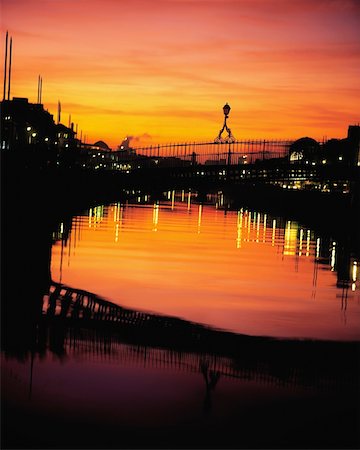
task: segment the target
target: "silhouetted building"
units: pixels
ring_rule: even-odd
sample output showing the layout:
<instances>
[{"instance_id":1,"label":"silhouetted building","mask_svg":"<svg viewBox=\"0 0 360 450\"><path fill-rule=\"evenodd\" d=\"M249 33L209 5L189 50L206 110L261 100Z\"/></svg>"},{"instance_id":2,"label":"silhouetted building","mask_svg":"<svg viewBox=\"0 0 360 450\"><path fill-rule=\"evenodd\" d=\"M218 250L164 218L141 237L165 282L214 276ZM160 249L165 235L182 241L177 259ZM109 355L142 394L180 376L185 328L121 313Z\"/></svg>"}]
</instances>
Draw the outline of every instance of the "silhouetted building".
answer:
<instances>
[{"instance_id":1,"label":"silhouetted building","mask_svg":"<svg viewBox=\"0 0 360 450\"><path fill-rule=\"evenodd\" d=\"M104 150L109 151L111 150L109 146L103 141L102 142L101 140L96 142L95 141L94 146Z\"/></svg>"},{"instance_id":2,"label":"silhouetted building","mask_svg":"<svg viewBox=\"0 0 360 450\"><path fill-rule=\"evenodd\" d=\"M69 128L62 124L55 124L52 114L45 110L42 104L37 104L29 103L28 98L22 98L14 97L13 100L5 100L1 102L1 150L14 150L19 149L23 150L28 146L35 146L48 148L52 147L56 147L60 149L67 148L72 148L76 146L75 134L73 127Z\"/></svg>"},{"instance_id":3,"label":"silhouetted building","mask_svg":"<svg viewBox=\"0 0 360 450\"><path fill-rule=\"evenodd\" d=\"M360 142L360 125L350 125L348 129L348 137L341 139L331 139L322 144L311 138L307 137L300 138L292 143L289 149L289 158L290 162L295 163L299 162L309 164L315 164L319 163L323 164L355 166L360 164L359 146Z\"/></svg>"},{"instance_id":4,"label":"silhouetted building","mask_svg":"<svg viewBox=\"0 0 360 450\"><path fill-rule=\"evenodd\" d=\"M56 126L55 124L56 136L55 144L60 150L67 149L73 149L76 145L75 134L76 134L73 129L74 128L69 128L62 124L57 124Z\"/></svg>"},{"instance_id":5,"label":"silhouetted building","mask_svg":"<svg viewBox=\"0 0 360 450\"><path fill-rule=\"evenodd\" d=\"M299 161L304 162L308 161L309 162L318 162L321 158L320 144L315 140L309 137L304 137L297 140L291 144L289 150L289 154L290 162L297 162Z\"/></svg>"},{"instance_id":6,"label":"silhouetted building","mask_svg":"<svg viewBox=\"0 0 360 450\"><path fill-rule=\"evenodd\" d=\"M350 146L351 159L356 165L360 166L360 125L350 125L348 128L348 134L347 138L349 142Z\"/></svg>"},{"instance_id":7,"label":"silhouetted building","mask_svg":"<svg viewBox=\"0 0 360 450\"><path fill-rule=\"evenodd\" d=\"M42 104L35 104L29 103L27 98L20 98L14 97L13 100L5 100L1 102L1 149L5 150L24 149L27 145L46 147L54 144L56 138L53 116L49 112L44 109Z\"/></svg>"}]
</instances>

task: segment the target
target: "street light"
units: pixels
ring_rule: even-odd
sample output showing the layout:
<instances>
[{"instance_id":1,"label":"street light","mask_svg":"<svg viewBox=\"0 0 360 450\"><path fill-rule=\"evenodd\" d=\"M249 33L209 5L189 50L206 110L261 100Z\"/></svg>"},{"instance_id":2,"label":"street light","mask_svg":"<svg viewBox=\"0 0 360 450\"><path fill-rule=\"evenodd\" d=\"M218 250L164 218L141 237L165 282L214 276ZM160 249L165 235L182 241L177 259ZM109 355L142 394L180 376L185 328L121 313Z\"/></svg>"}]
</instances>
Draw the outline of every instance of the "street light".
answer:
<instances>
[{"instance_id":1,"label":"street light","mask_svg":"<svg viewBox=\"0 0 360 450\"><path fill-rule=\"evenodd\" d=\"M231 130L227 125L227 119L228 119L231 108L229 104L227 103L223 106L224 118L224 122L223 126L218 135L214 141L216 143L232 143L236 141L235 137L232 135ZM225 129L228 133L227 137L223 138L222 134Z\"/></svg>"},{"instance_id":2,"label":"street light","mask_svg":"<svg viewBox=\"0 0 360 450\"><path fill-rule=\"evenodd\" d=\"M231 108L229 104L228 106L228 103L226 103L223 108L223 113L224 111L225 118L228 118L229 113Z\"/></svg>"},{"instance_id":3,"label":"street light","mask_svg":"<svg viewBox=\"0 0 360 450\"><path fill-rule=\"evenodd\" d=\"M230 144L236 141L235 137L232 135L231 130L227 125L227 121L231 108L230 106L227 102L223 107L224 119L224 123L222 129L220 130L218 135L214 141L216 143L228 143L229 145L228 152L227 165L231 165L231 146ZM222 134L225 129L228 133L227 137L223 138L222 139Z\"/></svg>"}]
</instances>

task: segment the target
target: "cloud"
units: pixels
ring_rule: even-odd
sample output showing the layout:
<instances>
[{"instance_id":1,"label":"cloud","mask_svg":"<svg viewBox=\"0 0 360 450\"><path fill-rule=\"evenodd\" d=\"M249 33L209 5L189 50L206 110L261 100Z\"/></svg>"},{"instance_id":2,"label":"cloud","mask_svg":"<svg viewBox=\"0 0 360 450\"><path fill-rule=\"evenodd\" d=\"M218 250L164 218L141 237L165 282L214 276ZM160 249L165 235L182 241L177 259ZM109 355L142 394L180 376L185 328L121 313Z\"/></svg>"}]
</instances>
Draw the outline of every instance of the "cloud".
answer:
<instances>
[{"instance_id":1,"label":"cloud","mask_svg":"<svg viewBox=\"0 0 360 450\"><path fill-rule=\"evenodd\" d=\"M125 137L121 143L120 142L119 148L123 150L126 150L132 147L138 147L142 145L148 144L152 140L152 136L148 133L144 133L140 135L129 135Z\"/></svg>"}]
</instances>

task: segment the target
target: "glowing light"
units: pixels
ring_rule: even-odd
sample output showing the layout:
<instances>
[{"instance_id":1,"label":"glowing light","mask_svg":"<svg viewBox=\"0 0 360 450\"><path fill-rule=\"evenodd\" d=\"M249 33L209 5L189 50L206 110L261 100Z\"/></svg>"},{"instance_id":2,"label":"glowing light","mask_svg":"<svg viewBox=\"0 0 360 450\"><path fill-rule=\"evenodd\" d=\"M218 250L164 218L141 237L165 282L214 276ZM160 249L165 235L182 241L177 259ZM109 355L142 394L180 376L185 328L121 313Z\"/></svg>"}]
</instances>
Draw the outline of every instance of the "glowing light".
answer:
<instances>
[{"instance_id":1,"label":"glowing light","mask_svg":"<svg viewBox=\"0 0 360 450\"><path fill-rule=\"evenodd\" d=\"M302 254L302 250L303 238L303 229L300 229L299 247L299 256L303 255Z\"/></svg>"},{"instance_id":2,"label":"glowing light","mask_svg":"<svg viewBox=\"0 0 360 450\"><path fill-rule=\"evenodd\" d=\"M331 261L330 263L331 267L331 271L334 271L335 269L336 253L336 242L333 242L332 244L331 257Z\"/></svg>"},{"instance_id":3,"label":"glowing light","mask_svg":"<svg viewBox=\"0 0 360 450\"><path fill-rule=\"evenodd\" d=\"M220 206L223 206L224 204L224 196L221 192L220 199Z\"/></svg>"},{"instance_id":4,"label":"glowing light","mask_svg":"<svg viewBox=\"0 0 360 450\"><path fill-rule=\"evenodd\" d=\"M200 234L201 223L202 217L202 206L200 203L198 211L198 234Z\"/></svg>"},{"instance_id":5,"label":"glowing light","mask_svg":"<svg viewBox=\"0 0 360 450\"><path fill-rule=\"evenodd\" d=\"M319 258L320 254L320 238L317 238L316 243L316 258Z\"/></svg>"},{"instance_id":6,"label":"glowing light","mask_svg":"<svg viewBox=\"0 0 360 450\"><path fill-rule=\"evenodd\" d=\"M263 242L264 244L266 240L266 236L267 220L267 216L265 213L264 217L263 226Z\"/></svg>"},{"instance_id":7,"label":"glowing light","mask_svg":"<svg viewBox=\"0 0 360 450\"><path fill-rule=\"evenodd\" d=\"M297 240L297 228L292 228L291 225L291 221L288 221L285 229L284 244L284 255L289 256L295 255L296 244Z\"/></svg>"},{"instance_id":8,"label":"glowing light","mask_svg":"<svg viewBox=\"0 0 360 450\"><path fill-rule=\"evenodd\" d=\"M354 261L352 269L352 281L355 282L356 282L357 278L357 272L358 270L357 263L358 262Z\"/></svg>"},{"instance_id":9,"label":"glowing light","mask_svg":"<svg viewBox=\"0 0 360 450\"><path fill-rule=\"evenodd\" d=\"M248 215L248 221L247 226L248 224L247 231L248 229L247 236L247 241L249 242L250 233L251 225L251 217L252 215L251 210Z\"/></svg>"},{"instance_id":10,"label":"glowing light","mask_svg":"<svg viewBox=\"0 0 360 450\"><path fill-rule=\"evenodd\" d=\"M257 228L256 237L256 242L259 242L259 238L260 226L260 218L261 216L259 212L257 215L257 219L256 230Z\"/></svg>"},{"instance_id":11,"label":"glowing light","mask_svg":"<svg viewBox=\"0 0 360 450\"><path fill-rule=\"evenodd\" d=\"M272 246L276 245L275 244L275 239L276 225L276 221L277 220L273 219L272 226Z\"/></svg>"},{"instance_id":12,"label":"glowing light","mask_svg":"<svg viewBox=\"0 0 360 450\"><path fill-rule=\"evenodd\" d=\"M159 219L159 205L158 203L154 203L153 208L153 231L157 231L157 227Z\"/></svg>"},{"instance_id":13,"label":"glowing light","mask_svg":"<svg viewBox=\"0 0 360 450\"><path fill-rule=\"evenodd\" d=\"M175 190L172 191L171 204L171 209L174 210L175 196Z\"/></svg>"},{"instance_id":14,"label":"glowing light","mask_svg":"<svg viewBox=\"0 0 360 450\"><path fill-rule=\"evenodd\" d=\"M190 210L191 206L191 193L189 190L188 194L188 198L187 209Z\"/></svg>"},{"instance_id":15,"label":"glowing light","mask_svg":"<svg viewBox=\"0 0 360 450\"><path fill-rule=\"evenodd\" d=\"M310 230L307 230L307 241L306 252L306 256L309 256L310 250Z\"/></svg>"},{"instance_id":16,"label":"glowing light","mask_svg":"<svg viewBox=\"0 0 360 450\"><path fill-rule=\"evenodd\" d=\"M242 232L243 214L243 210L242 208L239 212L238 210L237 230L237 241L236 239L237 244L237 248L241 248Z\"/></svg>"}]
</instances>

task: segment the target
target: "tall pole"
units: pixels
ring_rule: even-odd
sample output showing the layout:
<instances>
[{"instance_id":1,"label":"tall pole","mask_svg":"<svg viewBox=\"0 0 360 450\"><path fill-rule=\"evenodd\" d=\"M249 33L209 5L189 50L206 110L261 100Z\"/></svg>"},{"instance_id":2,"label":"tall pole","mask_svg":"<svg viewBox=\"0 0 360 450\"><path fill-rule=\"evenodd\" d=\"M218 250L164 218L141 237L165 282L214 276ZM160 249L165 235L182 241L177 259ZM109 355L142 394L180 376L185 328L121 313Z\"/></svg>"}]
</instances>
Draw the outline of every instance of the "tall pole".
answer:
<instances>
[{"instance_id":1,"label":"tall pole","mask_svg":"<svg viewBox=\"0 0 360 450\"><path fill-rule=\"evenodd\" d=\"M39 99L40 83L40 74L38 77L37 92L37 102L39 105Z\"/></svg>"},{"instance_id":2,"label":"tall pole","mask_svg":"<svg viewBox=\"0 0 360 450\"><path fill-rule=\"evenodd\" d=\"M40 82L39 97L39 102L41 105L42 99L42 77L40 77Z\"/></svg>"},{"instance_id":3,"label":"tall pole","mask_svg":"<svg viewBox=\"0 0 360 450\"><path fill-rule=\"evenodd\" d=\"M9 63L9 67L8 84L8 94L7 99L10 100L10 93L11 77L11 73L12 55L12 36L10 39L10 48Z\"/></svg>"},{"instance_id":4,"label":"tall pole","mask_svg":"<svg viewBox=\"0 0 360 450\"><path fill-rule=\"evenodd\" d=\"M5 52L4 69L4 78L3 95L3 100L5 100L6 90L6 85L7 67L7 59L8 41L8 30L6 33L5 48Z\"/></svg>"},{"instance_id":5,"label":"tall pole","mask_svg":"<svg viewBox=\"0 0 360 450\"><path fill-rule=\"evenodd\" d=\"M61 105L59 99L58 101L58 116L57 121L58 125L60 123L61 115Z\"/></svg>"}]
</instances>

